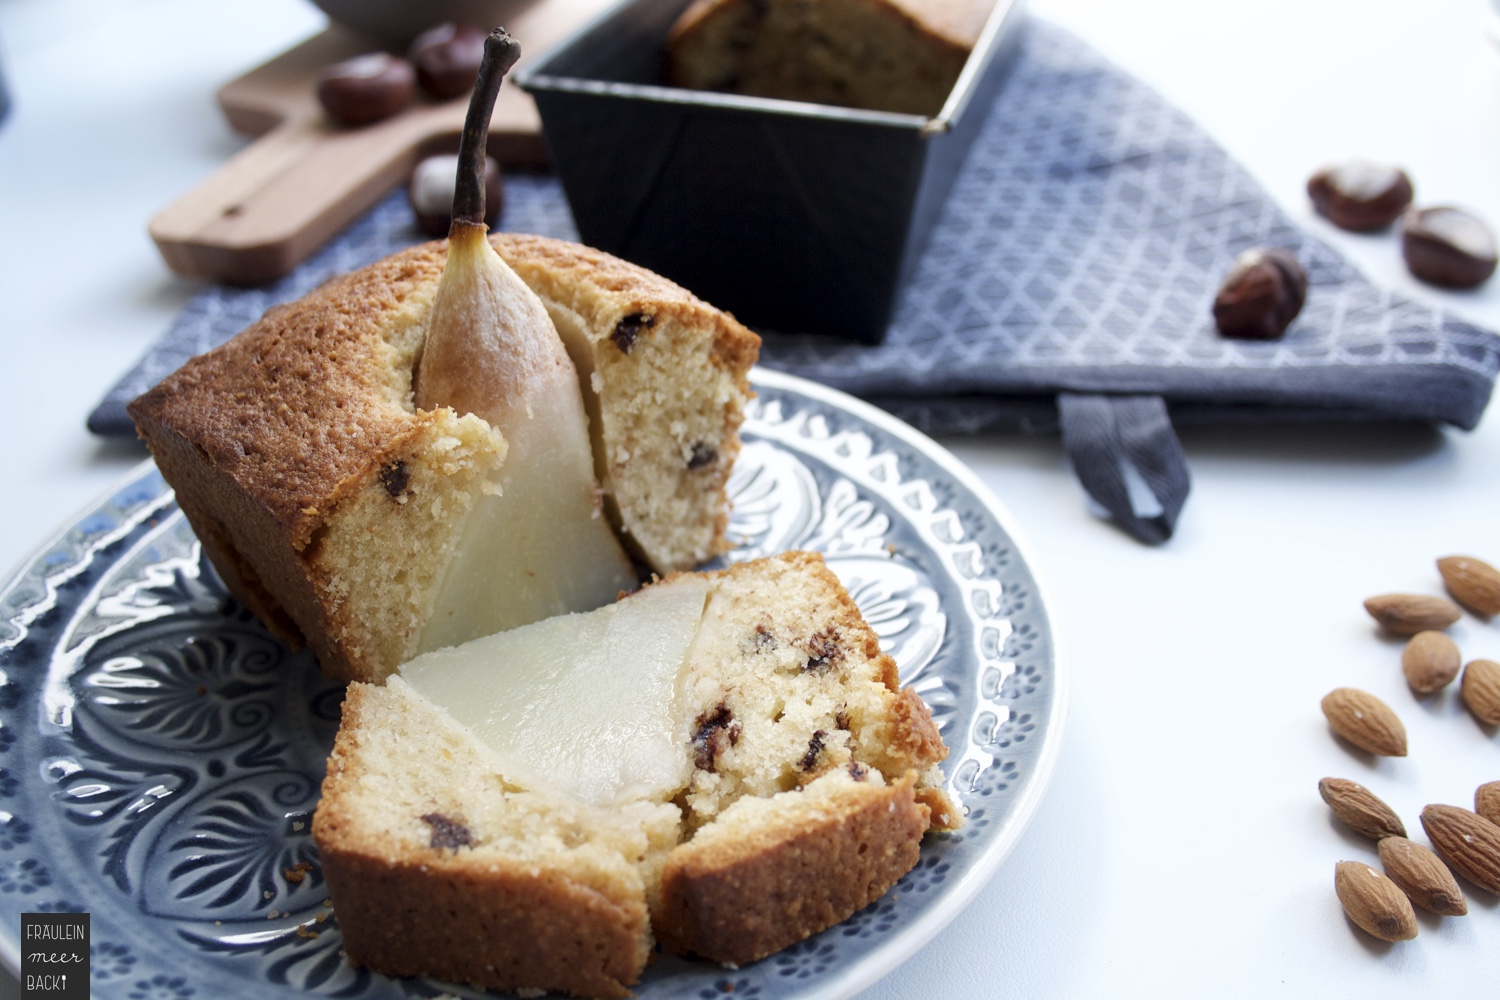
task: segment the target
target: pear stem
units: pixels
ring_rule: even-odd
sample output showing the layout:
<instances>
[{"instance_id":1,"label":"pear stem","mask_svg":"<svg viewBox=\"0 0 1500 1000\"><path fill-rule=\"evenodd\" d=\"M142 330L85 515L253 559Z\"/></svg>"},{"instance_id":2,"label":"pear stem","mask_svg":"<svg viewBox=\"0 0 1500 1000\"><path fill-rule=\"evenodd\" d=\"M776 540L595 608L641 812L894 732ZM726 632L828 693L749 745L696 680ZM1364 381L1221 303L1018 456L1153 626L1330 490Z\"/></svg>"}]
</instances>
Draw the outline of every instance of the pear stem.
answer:
<instances>
[{"instance_id":1,"label":"pear stem","mask_svg":"<svg viewBox=\"0 0 1500 1000\"><path fill-rule=\"evenodd\" d=\"M483 227L485 214L485 196L484 187L487 134L498 92L505 76L520 57L520 44L502 27L497 27L486 37L483 61L477 78L461 136L450 235L462 225Z\"/></svg>"}]
</instances>

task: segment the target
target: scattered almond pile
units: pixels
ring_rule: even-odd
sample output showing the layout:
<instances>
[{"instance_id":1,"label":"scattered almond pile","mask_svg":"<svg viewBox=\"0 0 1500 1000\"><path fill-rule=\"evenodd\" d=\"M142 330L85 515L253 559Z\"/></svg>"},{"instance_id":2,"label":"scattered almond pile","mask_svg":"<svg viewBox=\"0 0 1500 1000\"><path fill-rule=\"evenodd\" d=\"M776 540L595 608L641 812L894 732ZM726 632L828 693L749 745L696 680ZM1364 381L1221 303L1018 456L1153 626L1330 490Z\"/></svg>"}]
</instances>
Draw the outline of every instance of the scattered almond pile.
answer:
<instances>
[{"instance_id":1,"label":"scattered almond pile","mask_svg":"<svg viewBox=\"0 0 1500 1000\"><path fill-rule=\"evenodd\" d=\"M1500 827L1493 820L1500 817L1500 781L1490 782L1475 791L1476 809L1488 809L1488 815L1449 805L1428 805L1421 814L1422 825L1437 853L1406 837L1406 829L1396 812L1366 788L1346 779L1326 778L1319 782L1319 791L1334 813L1354 831L1375 841L1385 875L1360 862L1344 861L1336 866L1335 891L1352 922L1374 936L1387 941L1407 940L1417 935L1413 904L1438 915L1461 916L1469 912L1466 901L1450 867L1489 892L1500 894Z\"/></svg>"},{"instance_id":2,"label":"scattered almond pile","mask_svg":"<svg viewBox=\"0 0 1500 1000\"><path fill-rule=\"evenodd\" d=\"M1349 919L1372 936L1391 942L1411 939L1419 933L1412 904L1439 915L1462 916L1469 910L1453 870L1489 892L1500 895L1500 780L1487 783L1475 790L1475 811L1448 805L1428 805L1421 814L1422 827L1437 853L1407 838L1403 821L1390 807L1362 785L1339 777L1319 781L1320 795L1339 819L1358 833L1375 841L1384 873L1355 860L1336 864L1335 891ZM1410 637L1401 657L1402 670L1413 693L1420 697L1441 691L1461 675L1460 698L1479 723L1500 726L1500 662L1478 658L1463 666L1461 651L1445 630L1462 618L1463 608L1485 618L1500 614L1500 569L1470 556L1450 556L1436 561L1452 600L1434 596L1397 593L1375 596L1364 602L1365 609L1387 632ZM1404 757L1408 750L1405 728L1394 711L1376 696L1354 688L1338 688L1323 698L1322 709L1332 732L1352 745L1374 755Z\"/></svg>"}]
</instances>

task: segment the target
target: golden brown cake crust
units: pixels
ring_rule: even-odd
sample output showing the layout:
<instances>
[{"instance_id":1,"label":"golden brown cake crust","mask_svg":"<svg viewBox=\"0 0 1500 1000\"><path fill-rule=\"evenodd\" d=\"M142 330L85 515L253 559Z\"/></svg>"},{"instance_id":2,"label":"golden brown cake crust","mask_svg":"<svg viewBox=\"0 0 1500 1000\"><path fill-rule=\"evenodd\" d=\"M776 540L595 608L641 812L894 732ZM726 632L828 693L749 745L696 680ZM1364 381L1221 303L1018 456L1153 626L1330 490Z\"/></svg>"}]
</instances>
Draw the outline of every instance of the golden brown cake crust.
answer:
<instances>
[{"instance_id":1,"label":"golden brown cake crust","mask_svg":"<svg viewBox=\"0 0 1500 1000\"><path fill-rule=\"evenodd\" d=\"M625 998L647 959L638 938L622 931L623 925L644 920L644 907L630 914L602 896L550 872L538 879L517 871L492 872L463 864L461 855L414 864L325 848L322 854L323 871L336 895L344 948L350 963L397 976L430 976L490 989L512 990L541 984L580 997Z\"/></svg>"},{"instance_id":2,"label":"golden brown cake crust","mask_svg":"<svg viewBox=\"0 0 1500 1000\"><path fill-rule=\"evenodd\" d=\"M379 679L400 663L411 625L396 635L370 636L368 624L354 620L348 581L319 553L337 516L361 496L380 495L382 486L397 500L411 461L444 452L444 443L467 432L462 472L448 472L450 479L481 476L501 460L504 446L484 442L451 411L417 412L410 393L425 317L446 260L446 240L413 247L324 285L295 303L277 307L231 341L191 361L128 406L131 414L210 557L233 593L284 639L311 644L327 674L348 679ZM670 316L711 333L714 366L734 377L743 398L750 393L745 375L758 350L759 339L733 319L649 271L588 248L535 236L495 234L490 241L527 282L547 281L560 288L587 288L596 307L628 315ZM701 558L722 547L727 518L724 488L737 440L738 407L726 407L725 462L697 488L717 499L716 543ZM411 521L418 504L399 516Z\"/></svg>"},{"instance_id":3,"label":"golden brown cake crust","mask_svg":"<svg viewBox=\"0 0 1500 1000\"><path fill-rule=\"evenodd\" d=\"M247 330L218 349L194 359L129 405L130 413L206 551L233 592L272 629L293 642L307 637L331 674L351 675L323 601L303 556L331 512L390 455L433 423L432 415L418 415L393 404L377 382L383 369L380 331L387 315L401 310L417 289L436 281L442 266L429 252L391 258L322 286L297 304L275 307Z\"/></svg>"},{"instance_id":4,"label":"golden brown cake crust","mask_svg":"<svg viewBox=\"0 0 1500 1000\"><path fill-rule=\"evenodd\" d=\"M653 914L654 931L667 950L739 965L758 960L843 920L880 897L918 862L920 841L929 824L928 809L914 799L915 771L894 785L854 784L818 822L807 823L803 813L771 813L752 829L739 830L735 839L693 840L671 852L664 870L659 910Z\"/></svg>"},{"instance_id":5,"label":"golden brown cake crust","mask_svg":"<svg viewBox=\"0 0 1500 1000\"><path fill-rule=\"evenodd\" d=\"M444 259L430 243L325 284L297 303L275 307L240 335L219 348L194 359L129 405L129 411L149 443L155 444L154 432L176 435L197 449L276 521L294 549L304 548L349 483L411 432L422 418L391 403L374 381L383 364L376 356L382 324L418 289L437 281Z\"/></svg>"}]
</instances>

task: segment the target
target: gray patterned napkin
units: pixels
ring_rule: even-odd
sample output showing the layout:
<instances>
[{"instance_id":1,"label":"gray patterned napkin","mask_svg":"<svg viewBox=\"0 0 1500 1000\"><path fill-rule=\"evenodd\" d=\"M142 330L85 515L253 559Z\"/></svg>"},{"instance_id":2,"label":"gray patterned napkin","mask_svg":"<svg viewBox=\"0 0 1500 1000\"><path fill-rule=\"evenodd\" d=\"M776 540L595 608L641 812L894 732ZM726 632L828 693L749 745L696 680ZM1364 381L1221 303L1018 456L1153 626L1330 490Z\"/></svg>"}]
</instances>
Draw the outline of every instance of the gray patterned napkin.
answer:
<instances>
[{"instance_id":1,"label":"gray patterned napkin","mask_svg":"<svg viewBox=\"0 0 1500 1000\"><path fill-rule=\"evenodd\" d=\"M1060 28L1033 19L1016 66L970 154L881 346L794 335L767 333L762 363L864 396L926 431L1059 430L1082 483L1126 531L1149 543L1168 539L1188 490L1188 475L1172 421L1397 418L1475 427L1489 399L1500 362L1500 336L1370 283L1333 250L1301 233L1249 176L1182 113ZM285 279L260 289L209 288L198 295L148 355L108 395L88 421L97 434L132 434L123 405L190 357L227 339L272 304L299 296L323 281L421 239L402 195L396 193ZM1254 246L1292 247L1308 269L1308 304L1282 341L1266 343L1225 340L1215 332L1209 310L1216 286L1238 253ZM502 228L577 239L560 185L547 176L509 176Z\"/></svg>"}]
</instances>

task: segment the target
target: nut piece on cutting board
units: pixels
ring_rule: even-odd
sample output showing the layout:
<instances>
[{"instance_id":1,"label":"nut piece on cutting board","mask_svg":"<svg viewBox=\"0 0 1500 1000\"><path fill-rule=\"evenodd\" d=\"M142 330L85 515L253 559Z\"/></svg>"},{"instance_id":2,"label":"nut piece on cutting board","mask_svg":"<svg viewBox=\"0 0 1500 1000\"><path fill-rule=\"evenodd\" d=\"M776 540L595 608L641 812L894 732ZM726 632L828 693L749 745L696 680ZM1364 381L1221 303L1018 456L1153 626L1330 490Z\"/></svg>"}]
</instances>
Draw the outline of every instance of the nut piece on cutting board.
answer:
<instances>
[{"instance_id":1,"label":"nut piece on cutting board","mask_svg":"<svg viewBox=\"0 0 1500 1000\"><path fill-rule=\"evenodd\" d=\"M1417 937L1418 929L1411 901L1393 881L1363 863L1351 860L1337 863L1335 883L1336 893L1349 919L1372 936L1391 943Z\"/></svg>"},{"instance_id":2,"label":"nut piece on cutting board","mask_svg":"<svg viewBox=\"0 0 1500 1000\"><path fill-rule=\"evenodd\" d=\"M1426 848L1404 837L1389 837L1379 841L1378 850L1386 875L1402 889L1414 904L1430 912L1441 915L1458 916L1468 914L1467 903L1452 873L1436 855Z\"/></svg>"},{"instance_id":3,"label":"nut piece on cutting board","mask_svg":"<svg viewBox=\"0 0 1500 1000\"><path fill-rule=\"evenodd\" d=\"M1500 571L1489 564L1471 556L1456 555L1437 559L1437 565L1449 592L1457 602L1477 615L1488 617L1500 614Z\"/></svg>"},{"instance_id":4,"label":"nut piece on cutting board","mask_svg":"<svg viewBox=\"0 0 1500 1000\"><path fill-rule=\"evenodd\" d=\"M412 66L404 60L384 52L374 52L328 66L319 77L316 88L318 98L330 116L342 124L353 126L370 124L393 116L409 106L415 93L416 79Z\"/></svg>"},{"instance_id":5,"label":"nut piece on cutting board","mask_svg":"<svg viewBox=\"0 0 1500 1000\"><path fill-rule=\"evenodd\" d=\"M1378 755L1403 757L1407 755L1407 738L1405 729L1399 718L1386 704L1367 692L1352 688L1337 688L1324 697L1321 706L1331 728L1335 734L1362 750Z\"/></svg>"},{"instance_id":6,"label":"nut piece on cutting board","mask_svg":"<svg viewBox=\"0 0 1500 1000\"><path fill-rule=\"evenodd\" d=\"M1421 814L1422 824L1435 849L1452 867L1471 881L1492 893L1500 894L1500 828L1479 814L1455 806L1436 804L1427 806Z\"/></svg>"},{"instance_id":7,"label":"nut piece on cutting board","mask_svg":"<svg viewBox=\"0 0 1500 1000\"><path fill-rule=\"evenodd\" d=\"M1365 609L1382 627L1393 634L1410 636L1422 631L1445 629L1462 618L1462 610L1452 602L1438 596L1392 593L1371 597L1364 602Z\"/></svg>"},{"instance_id":8,"label":"nut piece on cutting board","mask_svg":"<svg viewBox=\"0 0 1500 1000\"><path fill-rule=\"evenodd\" d=\"M407 56L415 69L417 80L425 91L440 101L468 94L477 80L484 57L486 30L469 23L444 22L418 35L410 45Z\"/></svg>"},{"instance_id":9,"label":"nut piece on cutting board","mask_svg":"<svg viewBox=\"0 0 1500 1000\"><path fill-rule=\"evenodd\" d=\"M1336 816L1357 833L1377 841L1391 837L1406 837L1406 831L1401 819L1391 808L1362 785L1347 779L1328 777L1319 781L1319 793Z\"/></svg>"}]
</instances>

